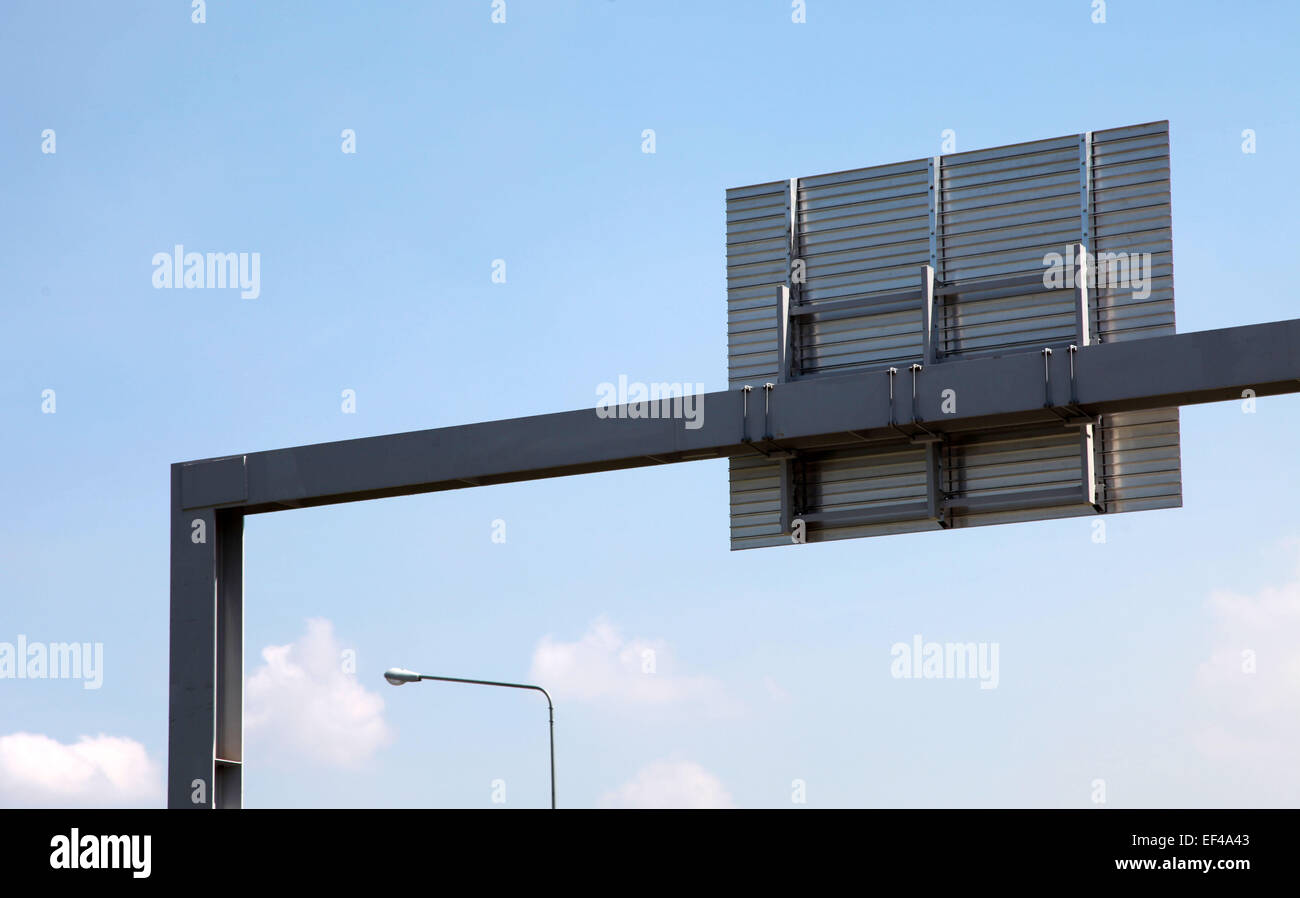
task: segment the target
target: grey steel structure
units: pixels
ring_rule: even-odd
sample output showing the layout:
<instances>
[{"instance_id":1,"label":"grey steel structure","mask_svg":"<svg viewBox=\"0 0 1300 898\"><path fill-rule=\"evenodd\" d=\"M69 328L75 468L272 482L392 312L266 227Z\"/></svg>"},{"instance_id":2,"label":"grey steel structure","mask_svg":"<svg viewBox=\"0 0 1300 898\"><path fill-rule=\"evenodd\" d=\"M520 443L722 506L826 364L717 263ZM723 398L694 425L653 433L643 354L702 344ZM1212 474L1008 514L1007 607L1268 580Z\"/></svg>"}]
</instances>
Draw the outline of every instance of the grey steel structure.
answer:
<instances>
[{"instance_id":1,"label":"grey steel structure","mask_svg":"<svg viewBox=\"0 0 1300 898\"><path fill-rule=\"evenodd\" d=\"M730 292L733 389L705 394L697 430L671 417L599 417L590 409L177 463L171 472L171 613L168 805L176 808L241 807L243 748L243 518L250 514L575 474L725 457L733 460L733 546L788 543L799 519L813 540L952 524L1177 505L1177 406L1300 391L1300 319L1185 334L1172 334L1172 294L1154 299L1145 310L1115 298L1093 301L1086 280L1063 301L1027 292L1015 272L963 268L959 251L937 248L961 245L955 193L935 194L950 211L913 275L905 270L918 259L904 256L894 284L849 287L848 302L875 306L858 342L839 340L852 360L840 365L826 336L837 332L798 306L838 301L839 296L814 293L834 281L757 280L755 287L772 288L778 369L757 350L753 369L735 365L745 311ZM1088 135L1091 189L1082 188L1079 233L1061 227L1053 239L1095 247L1112 237L1127 246L1157 245L1159 234L1128 238L1122 222L1145 214L1123 206L1114 222L1102 206L1098 145L1125 140L1158 169L1142 139L1163 142L1163 124ZM1010 474L1023 467L1018 484L982 494L953 487L976 476L974 458L1009 442L1039 447L1064 433L1054 456L1011 452L996 462ZM835 509L822 498L838 482L877 479L893 464L907 485L898 499ZM995 311L992 333L980 330L980 308L997 309L1002 299L1058 306L1037 330ZM930 183L952 168L951 190L960 190L963 172L954 159L976 166L1008 155L1005 148L945 158ZM889 321L888 304L896 303L903 340L871 342L870 328ZM762 498L734 499L747 470L769 479ZM1165 196L1153 213L1167 222L1167 188L1140 178L1131 187ZM1124 492L1145 467L1155 475L1153 493ZM1098 465L1098 431L1111 434L1098 474L1088 477L1088 459ZM972 270L1000 285L972 293L964 277ZM1062 140L1023 145L1050 155L1067 151ZM1070 476L1041 477L1048 456ZM833 278L830 268L809 262L807 271ZM956 406L945 408L945 390L957 389ZM792 260L814 244L804 235ZM812 210L815 192L794 200ZM1033 217L1031 202L1011 215ZM746 515L764 518L747 532ZM870 179L893 177L879 168ZM1007 240L1018 227L1007 220Z\"/></svg>"},{"instance_id":2,"label":"grey steel structure","mask_svg":"<svg viewBox=\"0 0 1300 898\"><path fill-rule=\"evenodd\" d=\"M1174 334L1168 123L1158 122L735 189L727 192L729 375L733 390L866 371L892 371L899 427L891 437L784 454L731 459L732 548L787 544L793 520L803 520L808 541L1181 505L1177 408L1112 414L1099 421L1075 408L1030 426L936 432L931 417L912 415L912 374L939 363L1026 352L1074 353L1090 345ZM1049 289L1044 283L1045 257L1054 252L1075 275L1073 289ZM1070 263L1095 255L1097 269L1085 283ZM954 380L951 407L961 408L964 386Z\"/></svg>"}]
</instances>

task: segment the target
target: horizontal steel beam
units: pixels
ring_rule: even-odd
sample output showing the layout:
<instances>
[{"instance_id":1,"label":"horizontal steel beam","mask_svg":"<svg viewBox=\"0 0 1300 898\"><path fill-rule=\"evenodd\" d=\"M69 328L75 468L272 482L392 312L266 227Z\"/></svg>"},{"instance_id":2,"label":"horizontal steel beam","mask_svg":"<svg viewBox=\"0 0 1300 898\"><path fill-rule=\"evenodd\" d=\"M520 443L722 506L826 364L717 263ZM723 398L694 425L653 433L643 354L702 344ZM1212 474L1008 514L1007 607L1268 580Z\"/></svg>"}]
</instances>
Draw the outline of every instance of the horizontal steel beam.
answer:
<instances>
[{"instance_id":1,"label":"horizontal steel beam","mask_svg":"<svg viewBox=\"0 0 1300 898\"><path fill-rule=\"evenodd\" d=\"M951 500L945 500L943 504L946 509L964 512L994 512L998 511L1058 507L1071 504L1085 504L1084 489L1079 486L1022 492L1012 494L985 496L969 496Z\"/></svg>"},{"instance_id":2,"label":"horizontal steel beam","mask_svg":"<svg viewBox=\"0 0 1300 898\"><path fill-rule=\"evenodd\" d=\"M833 300L825 300L815 303L808 303L791 306L790 315L797 317L818 316L836 312L851 312L859 314L882 314L890 312L915 310L922 299L922 291L920 287L888 294Z\"/></svg>"},{"instance_id":3,"label":"horizontal steel beam","mask_svg":"<svg viewBox=\"0 0 1300 898\"><path fill-rule=\"evenodd\" d=\"M996 357L943 362L915 371L898 371L892 408L885 370L778 383L766 398L760 381L748 396L736 389L695 397L695 421L674 417L671 399L645 406L663 417L628 417L630 407L621 405L606 418L589 409L230 456L181 464L182 507L236 507L251 513L693 460L829 446L923 431L947 433L1055 419L1045 402L1061 408L1071 403L1070 353L1059 350L1046 358L1036 351ZM1300 319L1081 347L1074 357L1076 404L1090 415L1236 399L1248 388L1260 396L1300 391ZM913 418L912 377L917 391Z\"/></svg>"},{"instance_id":4,"label":"horizontal steel beam","mask_svg":"<svg viewBox=\"0 0 1300 898\"><path fill-rule=\"evenodd\" d=\"M1079 421L1098 414L1239 398L1246 388L1258 396L1300 391L1300 320L1078 348L1078 352L1026 353L904 368L892 377L885 371L806 379L696 396L691 407L668 399L640 409L622 406L603 417L592 409L230 456L172 466L170 708L167 805L174 808L239 807L242 803L243 771L242 732L242 523L245 514L640 466L757 453L788 459L792 452L876 439L927 441L936 435L1020 423ZM906 509L909 516L930 516L939 527L942 501L933 489L925 502ZM850 513L864 519L897 514L898 510ZM654 411L659 417L628 417L631 411Z\"/></svg>"},{"instance_id":5,"label":"horizontal steel beam","mask_svg":"<svg viewBox=\"0 0 1300 898\"><path fill-rule=\"evenodd\" d=\"M924 519L930 515L929 503L925 501L888 505L878 509L850 510L800 513L798 517L807 523L838 526L849 525L888 523Z\"/></svg>"}]
</instances>

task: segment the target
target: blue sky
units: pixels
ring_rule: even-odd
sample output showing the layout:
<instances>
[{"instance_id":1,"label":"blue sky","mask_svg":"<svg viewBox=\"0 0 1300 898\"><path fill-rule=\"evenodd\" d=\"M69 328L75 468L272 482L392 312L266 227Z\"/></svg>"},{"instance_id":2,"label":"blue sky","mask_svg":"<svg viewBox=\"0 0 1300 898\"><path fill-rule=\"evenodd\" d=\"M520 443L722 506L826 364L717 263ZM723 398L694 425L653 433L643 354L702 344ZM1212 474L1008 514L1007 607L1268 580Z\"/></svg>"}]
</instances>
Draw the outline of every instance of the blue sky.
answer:
<instances>
[{"instance_id":1,"label":"blue sky","mask_svg":"<svg viewBox=\"0 0 1300 898\"><path fill-rule=\"evenodd\" d=\"M0 680L0 804L159 804L166 751L169 466L173 461L592 406L601 381L725 383L724 190L728 187L933 155L950 128L958 151L1160 119L1170 119L1178 328L1187 331L1296 317L1286 266L1297 244L1295 5L1112 1L1098 25L1089 2L856 3L808 0L806 24L792 24L790 3L507 2L507 22L493 25L490 1L382 4L209 2L201 25L183 0L119 5L9 2L0 7L0 477L0 639L104 644L103 688L66 680ZM1297 804L1300 739L1300 489L1292 473L1300 398L1274 397L1246 415L1236 402L1182 411L1184 509L1113 516L1101 545L1084 519L729 553L725 461L697 463L255 516L246 525L247 805L493 807L493 781L505 781L505 807L543 806L547 798L545 706L534 694L429 684L392 690L379 675L393 664L451 676L554 680L561 805L672 803L788 807L798 779L810 806L1091 806L1101 778L1108 807ZM1000 684L893 679L889 646L913 638L999 644ZM261 292L153 289L151 258L179 243L198 251L260 252ZM1255 650L1259 669L1245 676L1235 658ZM341 412L342 390L356 390L356 414ZM645 128L656 130L656 154L640 152ZM1257 153L1242 153L1242 130L1256 131ZM57 413L42 414L42 391L55 390ZM492 283L493 259L506 260L507 282ZM356 153L341 153L342 130L355 131ZM355 677L336 662L355 651Z\"/></svg>"}]
</instances>

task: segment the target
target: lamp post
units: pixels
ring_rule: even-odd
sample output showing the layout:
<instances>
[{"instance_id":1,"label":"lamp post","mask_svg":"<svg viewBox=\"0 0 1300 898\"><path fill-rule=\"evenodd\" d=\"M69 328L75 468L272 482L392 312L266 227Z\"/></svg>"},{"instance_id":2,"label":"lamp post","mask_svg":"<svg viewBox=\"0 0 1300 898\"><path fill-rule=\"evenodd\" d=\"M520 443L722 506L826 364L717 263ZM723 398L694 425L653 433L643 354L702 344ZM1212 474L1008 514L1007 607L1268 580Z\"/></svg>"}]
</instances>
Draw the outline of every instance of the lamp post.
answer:
<instances>
[{"instance_id":1,"label":"lamp post","mask_svg":"<svg viewBox=\"0 0 1300 898\"><path fill-rule=\"evenodd\" d=\"M427 675L400 668L392 668L385 672L384 677L391 685L398 686L423 680L502 687L537 691L545 695L548 705L550 748L551 808L556 809L555 765L554 752L554 710L550 695L544 688L534 685L472 679Z\"/></svg>"}]
</instances>

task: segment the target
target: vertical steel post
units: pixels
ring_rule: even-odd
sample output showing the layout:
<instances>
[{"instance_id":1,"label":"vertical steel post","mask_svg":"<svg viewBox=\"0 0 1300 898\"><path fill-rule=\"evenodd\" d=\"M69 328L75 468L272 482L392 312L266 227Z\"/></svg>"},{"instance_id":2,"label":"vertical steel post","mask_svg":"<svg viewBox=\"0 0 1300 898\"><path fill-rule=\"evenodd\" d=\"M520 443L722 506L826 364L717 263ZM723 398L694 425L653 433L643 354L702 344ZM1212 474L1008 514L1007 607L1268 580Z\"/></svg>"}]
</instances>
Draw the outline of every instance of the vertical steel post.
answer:
<instances>
[{"instance_id":1,"label":"vertical steel post","mask_svg":"<svg viewBox=\"0 0 1300 898\"><path fill-rule=\"evenodd\" d=\"M557 809L556 792L555 754L554 739L554 709L548 693L546 695L548 702L549 735L550 743L551 800L551 809Z\"/></svg>"},{"instance_id":2,"label":"vertical steel post","mask_svg":"<svg viewBox=\"0 0 1300 898\"><path fill-rule=\"evenodd\" d=\"M806 268L800 258L800 239L798 213L798 178L790 178L786 201L786 221L787 227L785 285L778 292L778 340L779 366L776 383L784 383L799 376L795 364L794 342L797 338L795 332L796 323L790 317L791 306L803 302L802 284L806 276ZM800 267L799 278L795 276L796 263Z\"/></svg>"},{"instance_id":3,"label":"vertical steel post","mask_svg":"<svg viewBox=\"0 0 1300 898\"><path fill-rule=\"evenodd\" d=\"M215 796L214 768L217 628L216 623L217 554L220 537L214 509L208 508L185 510L181 502L182 465L176 464L171 469L169 739L167 786L168 808L213 808Z\"/></svg>"},{"instance_id":4,"label":"vertical steel post","mask_svg":"<svg viewBox=\"0 0 1300 898\"><path fill-rule=\"evenodd\" d=\"M937 442L929 442L924 446L927 489L927 516L945 527L943 504L942 485L943 469L941 447ZM927 367L935 362L934 329L935 269L931 264L922 265L921 276L922 343L922 364ZM935 224L933 216L934 204L932 200L932 229ZM915 372L912 379L915 390ZM934 238L932 230L932 248Z\"/></svg>"},{"instance_id":5,"label":"vertical steel post","mask_svg":"<svg viewBox=\"0 0 1300 898\"><path fill-rule=\"evenodd\" d=\"M930 442L925 445L925 458L927 489L927 516L938 523L942 528L946 526L943 502L944 498L942 480L943 475L942 452L942 446L935 442Z\"/></svg>"},{"instance_id":6,"label":"vertical steel post","mask_svg":"<svg viewBox=\"0 0 1300 898\"><path fill-rule=\"evenodd\" d=\"M237 509L218 510L211 507L185 507L183 465L172 465L169 715L167 802L169 808L242 808L243 592L243 512Z\"/></svg>"},{"instance_id":7,"label":"vertical steel post","mask_svg":"<svg viewBox=\"0 0 1300 898\"><path fill-rule=\"evenodd\" d=\"M243 756L243 605L243 514L236 510L217 511L216 658L216 722L214 772L215 807L219 809L241 808L243 800L242 766Z\"/></svg>"},{"instance_id":8,"label":"vertical steel post","mask_svg":"<svg viewBox=\"0 0 1300 898\"><path fill-rule=\"evenodd\" d=\"M1080 349L1093 343L1092 317L1094 312L1088 287L1088 257L1092 244L1093 191L1092 178L1092 131L1086 131L1079 137L1080 203L1080 243L1075 247L1079 265L1076 275L1076 342ZM1080 428L1080 433L1083 486L1083 501L1099 512L1104 511L1104 495L1099 498L1097 487L1096 443L1104 443L1104 430L1087 425ZM1100 312L1097 308L1097 333L1101 330ZM1077 361L1077 351L1070 354L1072 365ZM1104 448L1101 454L1104 463Z\"/></svg>"},{"instance_id":9,"label":"vertical steel post","mask_svg":"<svg viewBox=\"0 0 1300 898\"><path fill-rule=\"evenodd\" d=\"M776 382L783 383L791 378L792 358L791 354L792 322L790 312L792 297L792 291L789 285L778 285L776 298L777 316L777 369Z\"/></svg>"},{"instance_id":10,"label":"vertical steel post","mask_svg":"<svg viewBox=\"0 0 1300 898\"><path fill-rule=\"evenodd\" d=\"M792 305L802 301L802 280L795 277L795 264L799 261L798 178L790 178L786 206L787 229L786 284L778 287L778 371L776 382L781 385L797 377L795 355L796 325L791 316ZM779 528L783 535L791 534L795 512L793 505L793 458L783 458L778 463L779 495ZM769 390L765 396L765 402L770 402L771 394ZM806 270L801 267L801 277L806 275Z\"/></svg>"},{"instance_id":11,"label":"vertical steel post","mask_svg":"<svg viewBox=\"0 0 1300 898\"><path fill-rule=\"evenodd\" d=\"M930 157L928 168L928 266L930 273L931 310L933 308L933 279L938 274L941 221L941 156ZM928 341L930 349L924 363L928 365L937 361L946 327L946 305L939 315L940 347L936 349L932 335ZM930 315L933 322L933 310Z\"/></svg>"},{"instance_id":12,"label":"vertical steel post","mask_svg":"<svg viewBox=\"0 0 1300 898\"><path fill-rule=\"evenodd\" d=\"M1077 373L1074 368L1077 363L1077 348L1087 347L1091 343L1089 285L1090 269L1087 243L1080 243L1073 246L1076 261L1075 280L1076 345L1070 347L1069 358L1071 369L1071 403L1075 401ZM1098 500L1096 480L1096 463L1094 425L1086 424L1079 427L1082 501L1098 511L1102 510Z\"/></svg>"},{"instance_id":13,"label":"vertical steel post","mask_svg":"<svg viewBox=\"0 0 1300 898\"><path fill-rule=\"evenodd\" d=\"M935 363L933 311L934 303L935 272L933 267L927 264L922 266L921 278L922 342L922 364L928 366Z\"/></svg>"},{"instance_id":14,"label":"vertical steel post","mask_svg":"<svg viewBox=\"0 0 1300 898\"><path fill-rule=\"evenodd\" d=\"M1076 262L1074 297L1076 328L1076 344L1082 348L1091 344L1090 311L1090 298L1088 282L1090 273L1089 258L1086 244L1080 243L1074 245L1073 252Z\"/></svg>"}]
</instances>

